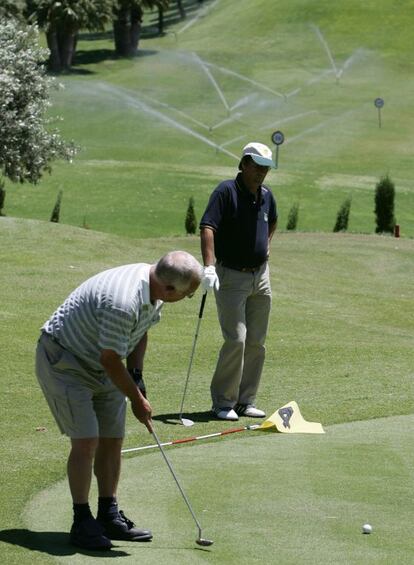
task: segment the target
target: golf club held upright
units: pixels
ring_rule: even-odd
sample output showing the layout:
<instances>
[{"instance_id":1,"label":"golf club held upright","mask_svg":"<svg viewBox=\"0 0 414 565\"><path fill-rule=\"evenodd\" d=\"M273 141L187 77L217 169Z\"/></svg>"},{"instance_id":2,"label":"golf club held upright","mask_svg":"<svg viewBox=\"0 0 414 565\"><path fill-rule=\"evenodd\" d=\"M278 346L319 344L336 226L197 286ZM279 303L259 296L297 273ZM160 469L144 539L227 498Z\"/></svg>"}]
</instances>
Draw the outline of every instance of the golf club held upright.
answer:
<instances>
[{"instance_id":1,"label":"golf club held upright","mask_svg":"<svg viewBox=\"0 0 414 565\"><path fill-rule=\"evenodd\" d=\"M207 295L207 291L205 291L202 296L196 329L190 359L183 393L180 410L179 417L180 420L183 425L189 427L195 423L191 420L183 417L183 410L184 402L186 395L190 375L197 341L202 317L206 300Z\"/></svg>"}]
</instances>

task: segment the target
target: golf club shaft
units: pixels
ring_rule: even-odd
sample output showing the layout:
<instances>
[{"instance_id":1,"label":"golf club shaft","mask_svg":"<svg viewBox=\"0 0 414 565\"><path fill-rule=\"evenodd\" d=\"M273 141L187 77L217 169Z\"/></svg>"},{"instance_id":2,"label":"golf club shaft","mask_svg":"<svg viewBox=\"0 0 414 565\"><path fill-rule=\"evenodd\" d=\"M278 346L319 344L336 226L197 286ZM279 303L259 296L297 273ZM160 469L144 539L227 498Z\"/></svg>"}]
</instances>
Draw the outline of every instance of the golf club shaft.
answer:
<instances>
[{"instance_id":1,"label":"golf club shaft","mask_svg":"<svg viewBox=\"0 0 414 565\"><path fill-rule=\"evenodd\" d=\"M170 462L165 453L157 435L153 428L152 433L154 438L167 465L177 485L188 508L196 524L199 531L199 538L201 538L201 526L196 516L186 495L174 471Z\"/></svg>"},{"instance_id":2,"label":"golf club shaft","mask_svg":"<svg viewBox=\"0 0 414 565\"><path fill-rule=\"evenodd\" d=\"M207 292L204 292L201 302L196 330L193 342L192 350L186 379L185 384L180 410L179 416L180 420L182 418L184 402L186 395L189 379L191 371L194 354L200 326L206 300Z\"/></svg>"}]
</instances>

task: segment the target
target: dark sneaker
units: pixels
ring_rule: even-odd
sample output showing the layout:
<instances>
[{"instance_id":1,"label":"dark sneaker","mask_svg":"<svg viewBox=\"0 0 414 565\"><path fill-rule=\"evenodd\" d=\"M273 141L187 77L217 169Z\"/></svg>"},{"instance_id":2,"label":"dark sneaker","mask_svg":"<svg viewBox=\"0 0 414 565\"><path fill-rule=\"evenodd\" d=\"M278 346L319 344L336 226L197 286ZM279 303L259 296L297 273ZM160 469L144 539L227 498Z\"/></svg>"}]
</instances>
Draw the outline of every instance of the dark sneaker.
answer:
<instances>
[{"instance_id":1,"label":"dark sneaker","mask_svg":"<svg viewBox=\"0 0 414 565\"><path fill-rule=\"evenodd\" d=\"M151 541L153 536L151 531L143 529L137 528L134 523L125 516L121 509L114 518L109 520L103 520L98 517L98 519L104 530L104 534L109 538L113 540L136 541Z\"/></svg>"},{"instance_id":2,"label":"dark sneaker","mask_svg":"<svg viewBox=\"0 0 414 565\"><path fill-rule=\"evenodd\" d=\"M104 531L101 525L93 517L89 517L77 524L73 523L70 533L70 543L75 546L88 550L95 551L106 551L112 549L112 542L104 535Z\"/></svg>"}]
</instances>

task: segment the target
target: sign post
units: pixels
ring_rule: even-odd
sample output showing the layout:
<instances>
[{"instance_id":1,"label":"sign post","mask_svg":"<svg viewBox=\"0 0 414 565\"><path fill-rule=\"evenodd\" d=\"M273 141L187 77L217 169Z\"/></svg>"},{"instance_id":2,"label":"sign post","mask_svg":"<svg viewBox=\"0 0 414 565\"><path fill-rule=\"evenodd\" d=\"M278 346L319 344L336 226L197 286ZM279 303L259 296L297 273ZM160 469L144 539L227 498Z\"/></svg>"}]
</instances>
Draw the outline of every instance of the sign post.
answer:
<instances>
[{"instance_id":1,"label":"sign post","mask_svg":"<svg viewBox=\"0 0 414 565\"><path fill-rule=\"evenodd\" d=\"M375 106L378 110L378 118L379 128L381 128L381 109L384 105L384 101L383 99L378 97L378 98L375 99L374 104Z\"/></svg>"},{"instance_id":2,"label":"sign post","mask_svg":"<svg viewBox=\"0 0 414 565\"><path fill-rule=\"evenodd\" d=\"M278 168L278 159L279 147L284 141L284 134L280 131L278 130L273 133L271 137L272 142L274 143L276 147L275 156L275 167Z\"/></svg>"}]
</instances>

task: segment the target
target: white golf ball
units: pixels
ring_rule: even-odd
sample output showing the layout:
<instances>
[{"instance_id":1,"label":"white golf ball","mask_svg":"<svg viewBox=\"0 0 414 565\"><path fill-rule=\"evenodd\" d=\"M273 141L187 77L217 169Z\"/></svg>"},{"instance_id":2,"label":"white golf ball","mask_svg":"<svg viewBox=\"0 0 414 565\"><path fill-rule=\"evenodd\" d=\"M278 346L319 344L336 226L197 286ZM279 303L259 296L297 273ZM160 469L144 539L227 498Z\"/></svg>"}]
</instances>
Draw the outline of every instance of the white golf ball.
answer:
<instances>
[{"instance_id":1,"label":"white golf ball","mask_svg":"<svg viewBox=\"0 0 414 565\"><path fill-rule=\"evenodd\" d=\"M366 523L367 524L364 524L362 528L362 532L365 534L371 534L372 532L372 526L370 524Z\"/></svg>"}]
</instances>

